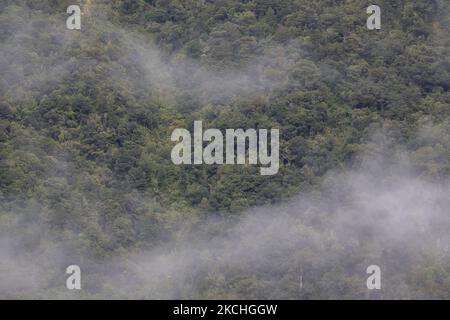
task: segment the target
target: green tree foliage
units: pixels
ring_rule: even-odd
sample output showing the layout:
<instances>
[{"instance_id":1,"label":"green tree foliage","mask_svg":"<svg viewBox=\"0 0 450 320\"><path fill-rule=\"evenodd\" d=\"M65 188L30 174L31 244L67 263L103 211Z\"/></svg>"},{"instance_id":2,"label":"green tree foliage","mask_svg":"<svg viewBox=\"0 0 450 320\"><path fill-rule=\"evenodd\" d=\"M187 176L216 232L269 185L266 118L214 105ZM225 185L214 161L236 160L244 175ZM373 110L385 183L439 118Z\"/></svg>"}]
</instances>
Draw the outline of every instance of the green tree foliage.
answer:
<instances>
[{"instance_id":1,"label":"green tree foliage","mask_svg":"<svg viewBox=\"0 0 450 320\"><path fill-rule=\"evenodd\" d=\"M252 206L280 203L300 192L316 189L326 172L334 168L359 168L362 151L377 152L370 146L370 137L376 128L383 128L389 137L404 146L420 175L439 180L448 179L450 172L450 95L449 6L442 0L378 1L383 10L382 30L371 32L366 29L366 1L319 0L220 0L141 0L79 1L84 13L81 32L65 30L66 8L72 1L52 1L2 0L0 8L0 230L15 233L34 223L46 225L50 234L63 243L70 243L76 253L99 260L138 248L149 249L182 233L179 224L189 229L205 216L236 217ZM281 167L278 176L261 177L254 166L174 166L170 159L170 134L174 128L191 128L193 121L201 119L208 128L279 128L281 133ZM298 271L280 267L280 273L270 279L251 274L212 273L205 280L198 296L234 298L298 297L297 287L291 286ZM320 285L305 287L301 298L359 296L352 276L333 281L329 267L305 265L303 272L320 278ZM426 289L425 296L448 297L448 271L443 261L429 261L411 272L411 285ZM38 235L29 234L29 246L41 241ZM225 291L224 282L230 283L230 292ZM282 286L274 291L274 282Z\"/></svg>"}]
</instances>

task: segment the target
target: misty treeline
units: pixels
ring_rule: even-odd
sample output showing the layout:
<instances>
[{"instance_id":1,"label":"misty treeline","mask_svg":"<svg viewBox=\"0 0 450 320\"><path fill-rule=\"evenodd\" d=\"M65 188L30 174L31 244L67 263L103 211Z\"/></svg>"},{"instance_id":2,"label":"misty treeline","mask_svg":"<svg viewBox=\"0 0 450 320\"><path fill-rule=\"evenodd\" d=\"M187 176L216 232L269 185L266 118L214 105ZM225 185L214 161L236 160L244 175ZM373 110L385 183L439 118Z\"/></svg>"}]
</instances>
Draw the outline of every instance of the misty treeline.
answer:
<instances>
[{"instance_id":1,"label":"misty treeline","mask_svg":"<svg viewBox=\"0 0 450 320\"><path fill-rule=\"evenodd\" d=\"M381 299L386 298L450 298L450 93L450 10L448 0L378 0L382 13L382 30L367 31L367 0L259 0L243 1L171 0L55 1L0 0L0 298L291 298L298 299L329 298ZM278 128L280 132L280 171L275 176L261 176L255 166L175 166L170 159L172 129L191 128L197 119L210 128ZM83 291L67 291L65 268L72 263L81 266ZM382 291L367 291L365 269L373 263L382 268ZM82 9L81 30L66 30L67 7L77 3Z\"/></svg>"}]
</instances>

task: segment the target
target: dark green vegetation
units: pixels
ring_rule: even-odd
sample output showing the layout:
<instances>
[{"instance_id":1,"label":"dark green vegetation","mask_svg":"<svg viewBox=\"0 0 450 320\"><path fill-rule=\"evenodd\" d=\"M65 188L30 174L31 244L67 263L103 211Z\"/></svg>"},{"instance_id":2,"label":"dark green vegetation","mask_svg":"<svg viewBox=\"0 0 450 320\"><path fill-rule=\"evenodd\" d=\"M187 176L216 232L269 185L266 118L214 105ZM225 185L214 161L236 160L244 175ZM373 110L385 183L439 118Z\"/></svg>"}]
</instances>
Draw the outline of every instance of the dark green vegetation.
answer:
<instances>
[{"instance_id":1,"label":"dark green vegetation","mask_svg":"<svg viewBox=\"0 0 450 320\"><path fill-rule=\"evenodd\" d=\"M0 265L0 297L42 297L54 294L78 295L64 291L64 267L75 262L94 280L111 258L141 250L150 250L198 229L215 234L242 216L247 208L283 203L299 193L312 192L319 198L323 177L330 169L359 170L365 154L386 156L386 165L396 162L394 149L399 147L407 154L414 174L435 183L445 183L450 176L450 10L447 0L381 0L376 3L382 7L382 31L366 30L366 7L373 2L330 0L253 0L249 1L147 0L82 1L82 31L70 31L65 28L66 8L75 1L38 0L0 0L0 237L13 243L11 251L21 254L10 259L30 259L36 267L49 272L37 274L39 284L31 289L24 285L5 284L13 265ZM314 269L314 260L319 251L304 252L305 269L315 285L299 292L292 260L278 261L280 268L276 273L250 271L244 266L200 276L172 297L278 298L366 298L364 271L349 268L353 259L375 255L368 246ZM260 176L257 167L229 166L174 166L170 159L170 134L174 128L191 128L194 120L202 120L206 126L216 128L280 128L281 167L277 176ZM431 254L427 249L403 279L401 269L396 271L403 286L378 297L450 297L450 255ZM107 277L91 286L87 279L83 297L118 296L125 294L111 289L115 282ZM304 221L309 228L325 227L326 213ZM383 131L382 148L370 142L374 134ZM385 249L384 254L394 261L402 248ZM210 230L199 223L212 215L217 218ZM158 293L142 288L141 296L158 297Z\"/></svg>"}]
</instances>

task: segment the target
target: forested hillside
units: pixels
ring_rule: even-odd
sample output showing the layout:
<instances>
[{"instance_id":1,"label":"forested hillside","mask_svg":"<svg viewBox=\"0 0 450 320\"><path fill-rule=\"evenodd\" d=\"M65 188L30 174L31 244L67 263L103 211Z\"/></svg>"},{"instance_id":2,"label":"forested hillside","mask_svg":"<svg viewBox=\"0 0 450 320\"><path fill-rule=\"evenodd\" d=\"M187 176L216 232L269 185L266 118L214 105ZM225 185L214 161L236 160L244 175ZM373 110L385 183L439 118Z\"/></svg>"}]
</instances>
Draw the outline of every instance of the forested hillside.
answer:
<instances>
[{"instance_id":1,"label":"forested hillside","mask_svg":"<svg viewBox=\"0 0 450 320\"><path fill-rule=\"evenodd\" d=\"M382 12L382 30L368 30L366 25L368 0L114 0L110 1L0 0L0 298L268 298L301 299L324 298L450 298L450 4L444 0L377 0ZM171 132L176 128L191 128L197 119L210 128L280 128L280 171L275 176L260 176L258 167L233 165L174 165L171 160ZM365 267L376 263L386 269L384 289L373 294L365 288ZM83 291L68 291L65 287L65 268L74 263L83 269ZM82 10L81 30L66 29L67 8L76 3Z\"/></svg>"}]
</instances>

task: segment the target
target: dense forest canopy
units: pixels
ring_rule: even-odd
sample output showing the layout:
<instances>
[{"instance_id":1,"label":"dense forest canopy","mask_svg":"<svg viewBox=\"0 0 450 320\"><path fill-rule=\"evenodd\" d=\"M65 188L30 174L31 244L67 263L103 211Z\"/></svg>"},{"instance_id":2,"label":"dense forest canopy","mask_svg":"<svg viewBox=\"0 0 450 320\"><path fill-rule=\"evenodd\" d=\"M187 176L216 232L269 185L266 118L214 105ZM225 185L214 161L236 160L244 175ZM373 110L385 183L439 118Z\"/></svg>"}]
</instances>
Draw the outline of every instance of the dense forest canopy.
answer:
<instances>
[{"instance_id":1,"label":"dense forest canopy","mask_svg":"<svg viewBox=\"0 0 450 320\"><path fill-rule=\"evenodd\" d=\"M450 298L450 91L450 4L443 0L377 0L382 12L382 30L366 30L368 1L358 0L114 0L110 1L0 0L0 297L138 298ZM191 128L197 119L209 128L278 128L280 132L280 170L275 176L260 176L258 167L231 165L176 166L172 163L170 133L176 128ZM365 267L374 263L386 268L389 286L374 295L365 289ZM83 291L73 293L65 289L65 266L78 263L83 271ZM66 29L67 8L76 3L82 10L82 30Z\"/></svg>"}]
</instances>

